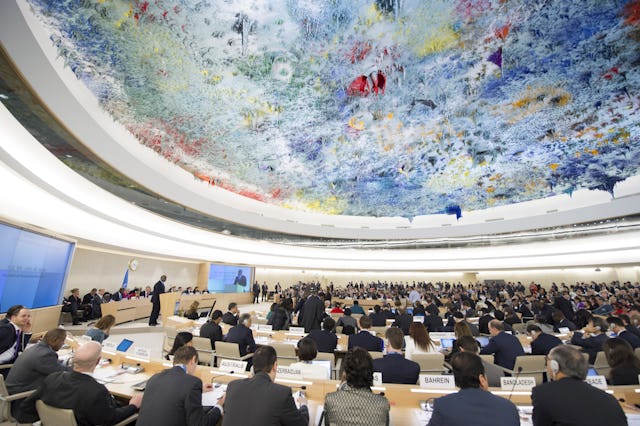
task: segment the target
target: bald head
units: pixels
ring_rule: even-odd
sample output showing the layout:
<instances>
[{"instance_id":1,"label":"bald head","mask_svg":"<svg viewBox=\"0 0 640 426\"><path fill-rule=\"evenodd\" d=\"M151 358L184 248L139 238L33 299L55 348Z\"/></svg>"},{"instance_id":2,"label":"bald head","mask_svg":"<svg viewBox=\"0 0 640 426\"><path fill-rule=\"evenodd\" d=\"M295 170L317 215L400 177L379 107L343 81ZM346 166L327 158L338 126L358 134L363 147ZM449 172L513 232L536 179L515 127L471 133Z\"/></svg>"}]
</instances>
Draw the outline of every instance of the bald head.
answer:
<instances>
[{"instance_id":1,"label":"bald head","mask_svg":"<svg viewBox=\"0 0 640 426\"><path fill-rule=\"evenodd\" d=\"M73 362L73 367L75 371L84 372L92 372L95 368L100 358L102 347L98 342L92 341L84 344L78 347L74 355Z\"/></svg>"}]
</instances>

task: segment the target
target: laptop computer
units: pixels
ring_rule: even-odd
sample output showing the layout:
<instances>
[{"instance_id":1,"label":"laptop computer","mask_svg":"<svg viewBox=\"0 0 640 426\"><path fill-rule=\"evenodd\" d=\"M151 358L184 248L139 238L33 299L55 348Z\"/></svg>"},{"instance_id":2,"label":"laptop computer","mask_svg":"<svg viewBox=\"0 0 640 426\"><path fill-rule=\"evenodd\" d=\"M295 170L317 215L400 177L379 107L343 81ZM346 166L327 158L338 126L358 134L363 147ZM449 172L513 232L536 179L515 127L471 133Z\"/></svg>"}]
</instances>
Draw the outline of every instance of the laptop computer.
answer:
<instances>
[{"instance_id":1,"label":"laptop computer","mask_svg":"<svg viewBox=\"0 0 640 426\"><path fill-rule=\"evenodd\" d=\"M443 349L451 349L453 345L453 341L456 339L450 338L441 338L440 341L442 350Z\"/></svg>"},{"instance_id":2,"label":"laptop computer","mask_svg":"<svg viewBox=\"0 0 640 426\"><path fill-rule=\"evenodd\" d=\"M311 363L313 365L319 365L325 368L327 373L326 378L327 379L331 379L331 361L327 360L312 360Z\"/></svg>"},{"instance_id":3,"label":"laptop computer","mask_svg":"<svg viewBox=\"0 0 640 426\"><path fill-rule=\"evenodd\" d=\"M489 343L489 338L484 336L479 336L474 338L477 340L481 347L484 347L488 345Z\"/></svg>"}]
</instances>

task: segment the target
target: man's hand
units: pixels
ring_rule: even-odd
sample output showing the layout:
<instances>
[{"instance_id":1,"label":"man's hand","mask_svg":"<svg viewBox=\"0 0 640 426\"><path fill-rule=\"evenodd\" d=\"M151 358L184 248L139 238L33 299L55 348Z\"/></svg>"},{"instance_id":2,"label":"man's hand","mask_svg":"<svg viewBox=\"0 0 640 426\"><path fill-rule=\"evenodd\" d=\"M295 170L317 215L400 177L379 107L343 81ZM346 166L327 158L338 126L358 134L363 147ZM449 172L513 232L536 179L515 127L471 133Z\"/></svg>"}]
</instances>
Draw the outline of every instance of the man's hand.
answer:
<instances>
[{"instance_id":1,"label":"man's hand","mask_svg":"<svg viewBox=\"0 0 640 426\"><path fill-rule=\"evenodd\" d=\"M130 399L129 404L136 406L136 408L138 408L139 409L141 405L143 397L143 393L139 393L137 394L136 394Z\"/></svg>"}]
</instances>

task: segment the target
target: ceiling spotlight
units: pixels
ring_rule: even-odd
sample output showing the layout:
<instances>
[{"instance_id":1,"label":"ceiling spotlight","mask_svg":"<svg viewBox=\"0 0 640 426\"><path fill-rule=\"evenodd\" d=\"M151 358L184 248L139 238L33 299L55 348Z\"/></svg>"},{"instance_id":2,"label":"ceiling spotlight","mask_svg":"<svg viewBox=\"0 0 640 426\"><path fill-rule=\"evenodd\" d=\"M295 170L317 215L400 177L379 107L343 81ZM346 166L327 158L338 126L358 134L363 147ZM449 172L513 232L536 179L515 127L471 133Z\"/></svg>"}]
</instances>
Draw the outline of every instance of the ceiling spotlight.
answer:
<instances>
[{"instance_id":1,"label":"ceiling spotlight","mask_svg":"<svg viewBox=\"0 0 640 426\"><path fill-rule=\"evenodd\" d=\"M595 272L600 272L601 270L598 266L596 269L595 267Z\"/></svg>"},{"instance_id":2,"label":"ceiling spotlight","mask_svg":"<svg viewBox=\"0 0 640 426\"><path fill-rule=\"evenodd\" d=\"M229 230L225 229L223 231L222 229L222 234L226 235L230 235L232 233Z\"/></svg>"}]
</instances>

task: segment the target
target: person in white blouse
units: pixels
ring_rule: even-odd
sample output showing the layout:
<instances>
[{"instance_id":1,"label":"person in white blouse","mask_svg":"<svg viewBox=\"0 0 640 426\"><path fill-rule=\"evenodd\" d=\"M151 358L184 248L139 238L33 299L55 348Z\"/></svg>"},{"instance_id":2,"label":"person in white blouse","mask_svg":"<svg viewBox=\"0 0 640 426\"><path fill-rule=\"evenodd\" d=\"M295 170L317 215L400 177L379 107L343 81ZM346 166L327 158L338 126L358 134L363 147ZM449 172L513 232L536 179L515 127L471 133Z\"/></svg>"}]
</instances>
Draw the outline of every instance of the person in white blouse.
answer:
<instances>
[{"instance_id":1,"label":"person in white blouse","mask_svg":"<svg viewBox=\"0 0 640 426\"><path fill-rule=\"evenodd\" d=\"M330 370L321 365L312 364L312 362L316 357L318 352L316 344L314 340L310 338L303 338L298 345L298 357L300 361L289 366L291 368L300 369L303 378L308 379L313 379L326 380L330 378Z\"/></svg>"},{"instance_id":2,"label":"person in white blouse","mask_svg":"<svg viewBox=\"0 0 640 426\"><path fill-rule=\"evenodd\" d=\"M411 360L413 354L432 354L439 353L438 348L433 340L431 339L427 330L421 322L413 322L409 329L409 335L405 336L405 358Z\"/></svg>"}]
</instances>

